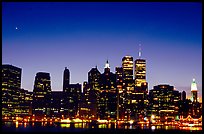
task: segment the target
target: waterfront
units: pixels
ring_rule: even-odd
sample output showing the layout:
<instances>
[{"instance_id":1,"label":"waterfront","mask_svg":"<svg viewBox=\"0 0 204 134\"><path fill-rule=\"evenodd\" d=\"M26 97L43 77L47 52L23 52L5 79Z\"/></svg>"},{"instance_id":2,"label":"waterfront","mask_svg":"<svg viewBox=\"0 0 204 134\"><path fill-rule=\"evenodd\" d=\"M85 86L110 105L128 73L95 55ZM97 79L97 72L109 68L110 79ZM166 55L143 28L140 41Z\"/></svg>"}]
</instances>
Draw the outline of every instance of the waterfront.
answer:
<instances>
[{"instance_id":1,"label":"waterfront","mask_svg":"<svg viewBox=\"0 0 204 134\"><path fill-rule=\"evenodd\" d=\"M125 131L127 132L132 131L149 132L166 131L170 131L189 132L198 132L198 133L202 131L202 127L197 127L191 126L181 127L170 125L143 125L129 124L119 123L121 124L115 123L92 123L88 122L72 123L51 122L50 122L2 122L2 131L5 132L85 132L108 131L121 131L121 132Z\"/></svg>"}]
</instances>

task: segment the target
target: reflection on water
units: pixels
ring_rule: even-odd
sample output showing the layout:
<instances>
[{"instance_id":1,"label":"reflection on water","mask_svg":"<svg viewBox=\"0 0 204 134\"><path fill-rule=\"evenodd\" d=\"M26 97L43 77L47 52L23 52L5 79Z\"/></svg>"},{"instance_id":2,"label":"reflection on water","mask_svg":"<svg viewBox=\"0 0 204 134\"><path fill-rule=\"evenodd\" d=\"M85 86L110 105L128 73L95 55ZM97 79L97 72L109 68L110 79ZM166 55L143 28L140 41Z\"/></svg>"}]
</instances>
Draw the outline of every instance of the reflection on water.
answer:
<instances>
[{"instance_id":1,"label":"reflection on water","mask_svg":"<svg viewBox=\"0 0 204 134\"><path fill-rule=\"evenodd\" d=\"M50 122L23 122L25 123L19 122L3 122L3 126L2 128L9 131L11 129L9 128L14 128L15 130L29 128L28 132L29 131L31 131L37 127L41 127L42 129L47 128L59 128L77 130L79 129L84 130L93 128L95 129L99 128L100 129L149 129L153 131L161 129L168 130L174 129L179 130L190 130L188 131L197 130L202 130L202 127L183 127L167 125L163 126L160 125L156 126L152 125L152 126L142 124L142 125L124 124L111 123L95 124L86 122L74 123L68 123Z\"/></svg>"}]
</instances>

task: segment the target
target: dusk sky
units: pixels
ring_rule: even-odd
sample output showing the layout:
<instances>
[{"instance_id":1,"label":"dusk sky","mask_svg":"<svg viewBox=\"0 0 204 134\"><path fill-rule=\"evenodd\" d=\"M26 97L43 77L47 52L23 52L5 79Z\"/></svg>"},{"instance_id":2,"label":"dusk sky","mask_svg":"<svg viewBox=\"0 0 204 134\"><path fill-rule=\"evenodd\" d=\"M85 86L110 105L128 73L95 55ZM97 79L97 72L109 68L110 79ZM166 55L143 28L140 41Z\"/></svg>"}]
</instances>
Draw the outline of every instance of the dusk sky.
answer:
<instances>
[{"instance_id":1,"label":"dusk sky","mask_svg":"<svg viewBox=\"0 0 204 134\"><path fill-rule=\"evenodd\" d=\"M111 71L115 72L115 66L122 66L122 58L127 55L133 56L135 61L138 56L139 44L141 44L142 50L142 58L146 59L147 73L147 80L150 91L155 85L162 84L169 84L176 87L180 91L185 90L189 97L192 79L195 78L198 88L198 93L201 98L202 92L202 3L193 3L189 2L181 3L170 3L166 2L160 3L123 2L105 3L98 2L74 3L69 2L65 3L47 3L19 2L15 3L7 2L2 2L2 60L3 64L10 64L22 68L22 88L33 91L34 80L36 73L42 71L50 73L51 77L51 87L53 91L62 91L62 84L63 72L66 66L70 70L71 76L71 83L82 83L88 80L88 71L97 65L100 72L104 73L104 66L107 59L109 60Z\"/></svg>"}]
</instances>

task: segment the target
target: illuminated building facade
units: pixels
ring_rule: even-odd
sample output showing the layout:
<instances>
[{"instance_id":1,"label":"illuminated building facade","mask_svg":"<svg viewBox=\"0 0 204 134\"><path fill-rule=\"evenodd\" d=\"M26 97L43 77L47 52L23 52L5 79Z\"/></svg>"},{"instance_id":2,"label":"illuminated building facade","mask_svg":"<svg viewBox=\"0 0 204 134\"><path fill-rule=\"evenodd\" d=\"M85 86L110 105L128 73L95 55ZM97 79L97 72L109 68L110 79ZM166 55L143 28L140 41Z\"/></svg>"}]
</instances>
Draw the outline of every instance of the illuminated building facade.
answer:
<instances>
[{"instance_id":1,"label":"illuminated building facade","mask_svg":"<svg viewBox=\"0 0 204 134\"><path fill-rule=\"evenodd\" d=\"M179 114L180 118L185 118L189 115L192 115L192 101L189 99L182 100L183 96L179 102Z\"/></svg>"},{"instance_id":2,"label":"illuminated building facade","mask_svg":"<svg viewBox=\"0 0 204 134\"><path fill-rule=\"evenodd\" d=\"M198 98L197 93L197 85L195 81L195 79L193 79L193 82L191 84L191 90L192 98L192 102L196 103L197 101L197 96Z\"/></svg>"},{"instance_id":3,"label":"illuminated building facade","mask_svg":"<svg viewBox=\"0 0 204 134\"><path fill-rule=\"evenodd\" d=\"M69 90L65 91L66 97L65 99L68 101L67 104L67 106L66 106L68 110L68 118L74 118L78 116L79 116L79 106L81 99L81 84L77 83L78 84L70 84L68 89Z\"/></svg>"},{"instance_id":4,"label":"illuminated building facade","mask_svg":"<svg viewBox=\"0 0 204 134\"><path fill-rule=\"evenodd\" d=\"M51 91L51 87L50 74L45 72L38 72L35 77L34 87L33 92L33 100L32 104L33 110L33 114L40 117L45 115L49 115L50 113L50 107Z\"/></svg>"},{"instance_id":5,"label":"illuminated building facade","mask_svg":"<svg viewBox=\"0 0 204 134\"><path fill-rule=\"evenodd\" d=\"M179 91L174 90L174 87L169 85L157 85L159 86L154 86L154 87L149 93L149 107L150 112L148 116L155 115L157 119L164 119L166 118L170 120L175 119L176 116L179 116L179 112L178 114L179 108L179 103L178 103L181 99L181 95L179 92Z\"/></svg>"},{"instance_id":6,"label":"illuminated building facade","mask_svg":"<svg viewBox=\"0 0 204 134\"><path fill-rule=\"evenodd\" d=\"M126 56L122 58L122 62L123 74L123 80L125 87L133 87L133 83L134 85L133 80L133 57L131 56Z\"/></svg>"},{"instance_id":7,"label":"illuminated building facade","mask_svg":"<svg viewBox=\"0 0 204 134\"><path fill-rule=\"evenodd\" d=\"M134 90L133 72L133 57L131 56L126 56L122 58L122 62L123 74L123 84L124 100L124 108L125 112L124 117L125 120L129 120L130 119L131 109L132 105L131 107L132 97L132 93Z\"/></svg>"},{"instance_id":8,"label":"illuminated building facade","mask_svg":"<svg viewBox=\"0 0 204 134\"><path fill-rule=\"evenodd\" d=\"M135 85L134 92L132 94L132 106L131 115L130 115L132 119L140 121L141 120L147 115L148 101L147 97L148 89L148 83L146 81L146 61L145 59L141 59L141 53L139 50L139 58L135 60L135 72L134 70L135 78Z\"/></svg>"},{"instance_id":9,"label":"illuminated building facade","mask_svg":"<svg viewBox=\"0 0 204 134\"><path fill-rule=\"evenodd\" d=\"M140 87L137 87L136 85L134 92L132 92L132 96L131 109L132 109L131 111L130 118L138 121L143 120L143 118L147 115L148 101L147 95L148 89L148 83L146 82L142 82L144 83L141 83Z\"/></svg>"},{"instance_id":10,"label":"illuminated building facade","mask_svg":"<svg viewBox=\"0 0 204 134\"><path fill-rule=\"evenodd\" d=\"M88 73L88 82L90 86L91 89L95 90L99 90L100 88L100 83L99 82L101 73L98 71L97 66L96 67L91 69Z\"/></svg>"},{"instance_id":11,"label":"illuminated building facade","mask_svg":"<svg viewBox=\"0 0 204 134\"><path fill-rule=\"evenodd\" d=\"M115 68L116 76L116 80L117 96L117 120L122 119L124 119L124 111L125 113L124 108L124 103L123 105L124 99L123 84L123 68L121 67L117 67Z\"/></svg>"},{"instance_id":12,"label":"illuminated building facade","mask_svg":"<svg viewBox=\"0 0 204 134\"><path fill-rule=\"evenodd\" d=\"M60 91L53 91L51 92L50 107L50 116L55 117L67 117L67 114L68 110L66 109L67 103L66 104L65 98L66 94L64 92Z\"/></svg>"},{"instance_id":13,"label":"illuminated building facade","mask_svg":"<svg viewBox=\"0 0 204 134\"><path fill-rule=\"evenodd\" d=\"M137 87L141 87L141 84L146 82L146 60L144 59L136 59L135 62L135 86Z\"/></svg>"},{"instance_id":14,"label":"illuminated building facade","mask_svg":"<svg viewBox=\"0 0 204 134\"><path fill-rule=\"evenodd\" d=\"M25 97L24 101L27 112L25 112L29 114L27 115L32 115L32 106L33 96L33 92L29 92L28 90L25 90ZM29 110L28 111L28 109L29 109Z\"/></svg>"},{"instance_id":15,"label":"illuminated building facade","mask_svg":"<svg viewBox=\"0 0 204 134\"><path fill-rule=\"evenodd\" d=\"M19 91L21 87L21 73L22 69L14 66L13 65L9 65L5 64L6 65L2 65L2 116L12 116L18 114L19 114L19 95L20 95Z\"/></svg>"},{"instance_id":16,"label":"illuminated building facade","mask_svg":"<svg viewBox=\"0 0 204 134\"><path fill-rule=\"evenodd\" d=\"M98 90L94 90L89 87L91 87L89 83L85 81L83 84L83 90L82 97L80 105L80 117L82 117L84 119L97 119L98 113L97 115L98 107L98 103L100 102L98 102L100 95L99 97L99 92Z\"/></svg>"},{"instance_id":17,"label":"illuminated building facade","mask_svg":"<svg viewBox=\"0 0 204 134\"><path fill-rule=\"evenodd\" d=\"M101 92L100 94L99 107L98 112L100 120L101 119L116 119L117 101L116 84L116 75L111 72L110 71L110 67L108 62L107 60L105 67L104 72L105 73L101 74L100 81Z\"/></svg>"},{"instance_id":18,"label":"illuminated building facade","mask_svg":"<svg viewBox=\"0 0 204 134\"><path fill-rule=\"evenodd\" d=\"M88 98L88 103L90 111L90 113L89 117L93 118L91 119L95 119L99 116L98 113L98 108L100 97L100 81L101 73L98 71L97 66L96 67L91 69L88 73L88 82L89 88L85 88L91 90L87 90Z\"/></svg>"},{"instance_id":19,"label":"illuminated building facade","mask_svg":"<svg viewBox=\"0 0 204 134\"><path fill-rule=\"evenodd\" d=\"M90 102L89 97L90 99L90 86L87 81L84 81L83 84L83 93L81 95L81 101L79 105L80 105L79 108L79 115L81 119L89 119L90 116L91 118L91 112L90 108L91 110Z\"/></svg>"},{"instance_id":20,"label":"illuminated building facade","mask_svg":"<svg viewBox=\"0 0 204 134\"><path fill-rule=\"evenodd\" d=\"M19 90L19 114L18 112L19 116L25 116L32 115L32 99L33 95L32 92L28 92L28 90L20 89Z\"/></svg>"},{"instance_id":21,"label":"illuminated building facade","mask_svg":"<svg viewBox=\"0 0 204 134\"><path fill-rule=\"evenodd\" d=\"M200 117L202 112L202 109L199 108L203 106L200 105L202 104L198 102L198 96L197 89L197 85L195 81L195 79L193 79L193 82L191 84L191 96L192 94L191 98L192 104L191 116L194 117Z\"/></svg>"},{"instance_id":22,"label":"illuminated building facade","mask_svg":"<svg viewBox=\"0 0 204 134\"><path fill-rule=\"evenodd\" d=\"M63 91L66 92L64 91L68 90L70 82L70 73L68 69L67 68L66 66L63 74Z\"/></svg>"}]
</instances>

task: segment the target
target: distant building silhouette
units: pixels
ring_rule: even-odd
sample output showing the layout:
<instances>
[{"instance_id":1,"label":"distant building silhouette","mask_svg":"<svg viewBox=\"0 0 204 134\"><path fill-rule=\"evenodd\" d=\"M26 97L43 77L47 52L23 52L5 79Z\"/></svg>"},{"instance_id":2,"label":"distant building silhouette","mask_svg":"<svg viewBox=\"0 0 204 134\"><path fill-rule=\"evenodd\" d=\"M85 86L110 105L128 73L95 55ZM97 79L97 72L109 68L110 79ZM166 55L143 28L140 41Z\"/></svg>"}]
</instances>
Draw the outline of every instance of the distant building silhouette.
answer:
<instances>
[{"instance_id":1,"label":"distant building silhouette","mask_svg":"<svg viewBox=\"0 0 204 134\"><path fill-rule=\"evenodd\" d=\"M70 75L69 68L68 70L66 66L63 74L63 91L66 92L64 91L68 90L70 82Z\"/></svg>"},{"instance_id":2,"label":"distant building silhouette","mask_svg":"<svg viewBox=\"0 0 204 134\"><path fill-rule=\"evenodd\" d=\"M184 90L181 95L182 95L182 99L181 97L182 101L184 101L186 100L186 92Z\"/></svg>"}]
</instances>

